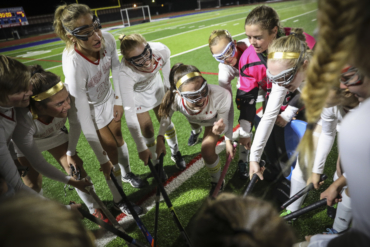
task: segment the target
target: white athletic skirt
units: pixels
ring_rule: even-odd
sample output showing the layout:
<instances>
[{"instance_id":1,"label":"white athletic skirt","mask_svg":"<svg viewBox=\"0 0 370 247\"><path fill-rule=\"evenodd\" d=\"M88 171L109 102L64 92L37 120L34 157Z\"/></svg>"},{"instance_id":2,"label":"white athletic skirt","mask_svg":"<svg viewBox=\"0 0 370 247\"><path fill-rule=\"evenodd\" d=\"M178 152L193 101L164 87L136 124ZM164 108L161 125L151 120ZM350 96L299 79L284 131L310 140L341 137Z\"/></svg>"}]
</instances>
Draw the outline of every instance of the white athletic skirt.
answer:
<instances>
[{"instance_id":1,"label":"white athletic skirt","mask_svg":"<svg viewBox=\"0 0 370 247\"><path fill-rule=\"evenodd\" d=\"M96 130L102 129L103 128L109 124L113 119L113 111L115 102L114 97L115 97L114 93L114 91L106 102L100 105L96 106L90 105L90 111L93 122Z\"/></svg>"},{"instance_id":2,"label":"white athletic skirt","mask_svg":"<svg viewBox=\"0 0 370 247\"><path fill-rule=\"evenodd\" d=\"M163 85L162 79L160 73L157 73L156 77L154 79L155 81L151 87L144 91L137 92L133 92L135 93L135 101L136 113L141 113L146 112L160 105L165 94L164 83Z\"/></svg>"},{"instance_id":3,"label":"white athletic skirt","mask_svg":"<svg viewBox=\"0 0 370 247\"><path fill-rule=\"evenodd\" d=\"M44 138L40 139L34 138L35 143L38 148L39 151L41 152L49 150L59 146L67 142L68 142L68 134L60 129L57 131L51 136ZM17 157L24 157L23 153L18 149L16 145L14 145L15 150L17 154Z\"/></svg>"}]
</instances>

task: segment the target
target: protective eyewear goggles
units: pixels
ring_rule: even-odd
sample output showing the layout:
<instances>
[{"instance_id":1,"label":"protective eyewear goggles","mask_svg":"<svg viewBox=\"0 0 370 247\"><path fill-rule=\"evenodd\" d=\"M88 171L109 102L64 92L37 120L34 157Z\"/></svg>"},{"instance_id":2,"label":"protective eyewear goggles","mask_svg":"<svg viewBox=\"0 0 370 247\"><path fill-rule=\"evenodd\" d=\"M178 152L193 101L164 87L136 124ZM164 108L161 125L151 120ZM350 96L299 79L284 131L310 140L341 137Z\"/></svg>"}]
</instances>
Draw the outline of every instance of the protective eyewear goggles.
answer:
<instances>
[{"instance_id":1,"label":"protective eyewear goggles","mask_svg":"<svg viewBox=\"0 0 370 247\"><path fill-rule=\"evenodd\" d=\"M266 74L268 78L269 82L276 84L280 86L285 86L291 83L293 80L297 71L297 66L294 67L281 72L277 75L273 76L267 68L266 73Z\"/></svg>"},{"instance_id":2,"label":"protective eyewear goggles","mask_svg":"<svg viewBox=\"0 0 370 247\"><path fill-rule=\"evenodd\" d=\"M147 44L144 49L144 51L140 55L132 57L128 59L125 59L133 65L137 67L143 67L147 61L152 59L152 50L149 44Z\"/></svg>"},{"instance_id":3,"label":"protective eyewear goggles","mask_svg":"<svg viewBox=\"0 0 370 247\"><path fill-rule=\"evenodd\" d=\"M268 55L268 59L297 59L298 57L297 65L289 69L285 70L274 76L270 73L269 69L266 70L266 74L269 81L270 82L276 84L280 86L286 86L292 82L293 81L298 70L303 61L305 54L305 48L304 44L302 44L300 53L290 52L275 52Z\"/></svg>"},{"instance_id":4,"label":"protective eyewear goggles","mask_svg":"<svg viewBox=\"0 0 370 247\"><path fill-rule=\"evenodd\" d=\"M363 77L361 73L359 72L358 68L354 67L348 67L343 70L340 78L340 82L344 84L346 86L361 85L363 82Z\"/></svg>"},{"instance_id":5,"label":"protective eyewear goggles","mask_svg":"<svg viewBox=\"0 0 370 247\"><path fill-rule=\"evenodd\" d=\"M224 63L227 58L232 57L234 56L236 52L236 48L234 42L231 41L226 47L223 51L222 53L218 54L213 54L213 56L218 62L223 63Z\"/></svg>"},{"instance_id":6,"label":"protective eyewear goggles","mask_svg":"<svg viewBox=\"0 0 370 247\"><path fill-rule=\"evenodd\" d=\"M208 89L208 85L206 80L205 79L200 89L194 92L179 92L180 94L187 102L192 103L196 103L203 99L207 97L208 95L209 90Z\"/></svg>"},{"instance_id":7,"label":"protective eyewear goggles","mask_svg":"<svg viewBox=\"0 0 370 247\"><path fill-rule=\"evenodd\" d=\"M78 27L73 30L71 30L67 28L63 25L66 31L70 33L78 39L79 39L83 41L87 41L89 37L93 36L94 33L98 31L102 28L101 25L100 21L98 17L94 15L93 17L93 21L91 25L86 25L79 27Z\"/></svg>"}]
</instances>

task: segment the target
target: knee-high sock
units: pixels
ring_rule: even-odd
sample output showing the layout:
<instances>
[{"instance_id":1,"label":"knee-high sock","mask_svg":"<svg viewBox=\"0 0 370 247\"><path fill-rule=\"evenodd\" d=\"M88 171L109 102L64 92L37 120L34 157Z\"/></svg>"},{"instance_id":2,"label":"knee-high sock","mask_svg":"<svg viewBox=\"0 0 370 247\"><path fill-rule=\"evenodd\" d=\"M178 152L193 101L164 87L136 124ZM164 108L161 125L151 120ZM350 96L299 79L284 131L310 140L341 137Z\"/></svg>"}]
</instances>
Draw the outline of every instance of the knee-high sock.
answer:
<instances>
[{"instance_id":1,"label":"knee-high sock","mask_svg":"<svg viewBox=\"0 0 370 247\"><path fill-rule=\"evenodd\" d=\"M221 163L219 157L219 155L216 160L213 164L209 164L205 163L205 165L209 174L211 178L211 182L217 183L220 177L221 173Z\"/></svg>"},{"instance_id":2,"label":"knee-high sock","mask_svg":"<svg viewBox=\"0 0 370 247\"><path fill-rule=\"evenodd\" d=\"M291 181L291 185L290 196L291 197L302 189L306 186L306 182L304 178L304 175L298 162L298 159L295 167L292 173ZM287 209L293 212L299 209L303 203L304 199L305 199L306 195L303 195L303 196L287 207Z\"/></svg>"},{"instance_id":3,"label":"knee-high sock","mask_svg":"<svg viewBox=\"0 0 370 247\"><path fill-rule=\"evenodd\" d=\"M113 199L116 203L122 200L122 198L119 193L118 190L114 184L112 180L106 180L108 186L113 196ZM115 164L114 167L114 174L119 185L122 189L121 178L121 170L118 164Z\"/></svg>"},{"instance_id":4,"label":"knee-high sock","mask_svg":"<svg viewBox=\"0 0 370 247\"><path fill-rule=\"evenodd\" d=\"M42 196L43 196L43 189L41 187L41 190L37 193Z\"/></svg>"},{"instance_id":5,"label":"knee-high sock","mask_svg":"<svg viewBox=\"0 0 370 247\"><path fill-rule=\"evenodd\" d=\"M85 204L89 210L90 214L93 214L95 210L95 208L98 208L98 205L90 194L88 194L76 188L75 189L81 199ZM85 179L85 178L91 182L91 180L89 176L87 176L84 178L81 179ZM92 187L93 191L95 191L94 185L90 186Z\"/></svg>"},{"instance_id":6,"label":"knee-high sock","mask_svg":"<svg viewBox=\"0 0 370 247\"><path fill-rule=\"evenodd\" d=\"M174 155L178 152L178 143L177 139L176 130L174 125L172 121L171 123L166 130L165 137L166 140L171 150L171 154Z\"/></svg>"},{"instance_id":7,"label":"knee-high sock","mask_svg":"<svg viewBox=\"0 0 370 247\"><path fill-rule=\"evenodd\" d=\"M192 129L192 133L194 134L198 134L202 131L202 127L200 125L198 128L194 129Z\"/></svg>"},{"instance_id":8,"label":"knee-high sock","mask_svg":"<svg viewBox=\"0 0 370 247\"><path fill-rule=\"evenodd\" d=\"M131 172L129 159L129 155L127 146L126 141L122 146L117 148L118 154L118 164L121 170L121 173L122 177L125 177L127 173Z\"/></svg>"},{"instance_id":9,"label":"knee-high sock","mask_svg":"<svg viewBox=\"0 0 370 247\"><path fill-rule=\"evenodd\" d=\"M249 150L246 149L243 145L239 145L239 160L242 160L244 163L249 162Z\"/></svg>"},{"instance_id":10,"label":"knee-high sock","mask_svg":"<svg viewBox=\"0 0 370 247\"><path fill-rule=\"evenodd\" d=\"M152 155L152 161L153 165L156 165L158 162L156 152L156 145L157 143L155 138L154 136L151 138L145 138L145 140L146 144Z\"/></svg>"},{"instance_id":11,"label":"knee-high sock","mask_svg":"<svg viewBox=\"0 0 370 247\"><path fill-rule=\"evenodd\" d=\"M337 211L333 226L333 228L339 232L346 230L348 228L352 218L351 202L351 198L347 196L347 194L343 190L342 197L342 201L338 203Z\"/></svg>"}]
</instances>

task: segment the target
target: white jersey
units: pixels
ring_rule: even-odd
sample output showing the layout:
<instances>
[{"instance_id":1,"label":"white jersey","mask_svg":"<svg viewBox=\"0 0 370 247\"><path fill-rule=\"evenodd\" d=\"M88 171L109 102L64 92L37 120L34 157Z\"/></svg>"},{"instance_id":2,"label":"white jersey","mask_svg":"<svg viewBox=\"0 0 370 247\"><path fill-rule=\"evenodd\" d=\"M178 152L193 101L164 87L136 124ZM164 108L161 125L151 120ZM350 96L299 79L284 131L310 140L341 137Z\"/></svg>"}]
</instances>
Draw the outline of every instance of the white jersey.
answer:
<instances>
[{"instance_id":1,"label":"white jersey","mask_svg":"<svg viewBox=\"0 0 370 247\"><path fill-rule=\"evenodd\" d=\"M232 139L232 133L233 123L228 121L228 115L230 110L231 100L231 96L228 91L221 87L217 85L212 85L208 84L209 90L209 94L206 102L206 106L199 112L194 114L190 111L186 105L186 101L178 94L176 94L174 102L171 107L171 110L167 119L162 118L160 126L159 135L164 135L167 127L170 122L170 119L174 112L177 111L181 112L187 119L191 123L203 126L213 126L219 119L223 119L224 123L226 126L224 131L225 135L228 139Z\"/></svg>"},{"instance_id":2,"label":"white jersey","mask_svg":"<svg viewBox=\"0 0 370 247\"><path fill-rule=\"evenodd\" d=\"M343 121L341 125L341 130L338 139L339 152L341 156L342 165L346 175L347 183L351 199L351 203L353 218L353 229L365 234L370 239L370 212L369 208L370 202L370 194L367 190L370 186L370 181L369 177L370 171L370 132L368 131L370 119L369 109L370 107L370 100L368 99L363 103L354 111L348 114Z\"/></svg>"},{"instance_id":3,"label":"white jersey","mask_svg":"<svg viewBox=\"0 0 370 247\"><path fill-rule=\"evenodd\" d=\"M120 86L121 98L122 98L126 121L129 130L137 146L138 153L147 149L145 141L142 136L140 126L137 117L137 113L135 105L135 92L143 92L148 90L155 85L156 80L155 79L158 75L160 69L162 69L163 77L163 82L166 88L170 88L169 80L170 66L170 50L164 44L156 42L148 42L152 50L154 60L155 60L154 68L152 72L141 72L134 67L126 64L125 58L122 59L120 69L120 79L122 83Z\"/></svg>"},{"instance_id":4,"label":"white jersey","mask_svg":"<svg viewBox=\"0 0 370 247\"><path fill-rule=\"evenodd\" d=\"M239 71L238 67L235 67L221 63L219 63L219 73L218 75L219 85L224 88L229 90L230 92L231 88L231 81L236 78L238 78L237 84L237 88L239 88L240 84L239 75ZM250 43L248 38L244 38L246 39L239 40L238 43L244 43L247 47L250 46ZM230 91L229 89L230 87Z\"/></svg>"},{"instance_id":5,"label":"white jersey","mask_svg":"<svg viewBox=\"0 0 370 247\"><path fill-rule=\"evenodd\" d=\"M49 150L58 146L68 141L68 146L67 155L73 156L75 152L78 141L80 135L81 129L80 125L78 121L73 100L70 101L71 107L68 112L68 116L65 118L54 118L48 123L43 122L39 119L33 119L31 111L28 111L25 119L29 128L30 135L33 135L36 145L40 151ZM64 127L68 117L70 128L70 134L66 135L65 130L62 130ZM19 157L23 155L19 149L20 148L15 147Z\"/></svg>"},{"instance_id":6,"label":"white jersey","mask_svg":"<svg viewBox=\"0 0 370 247\"><path fill-rule=\"evenodd\" d=\"M100 50L100 59L93 61L88 60L85 56L75 49L63 50L63 71L65 75L65 82L68 86L71 95L75 98L75 102L77 110L77 116L80 121L83 132L98 159L100 164L106 163L109 159L102 147L96 131L95 125L91 116L91 111L96 107L108 102L114 93L109 78L110 70L112 70L113 81L116 92L119 92L120 83L119 74L119 62L116 47L116 42L112 34L105 32L101 32L105 41L105 47ZM117 94L115 97L115 105L123 105L120 98Z\"/></svg>"},{"instance_id":7,"label":"white jersey","mask_svg":"<svg viewBox=\"0 0 370 247\"><path fill-rule=\"evenodd\" d=\"M316 150L315 160L312 172L319 174L323 174L326 160L328 155L329 154L335 139L337 131L340 129L340 124L347 113L347 111L341 106L333 106L335 107L324 108L321 114L321 120L322 130L318 141L317 152Z\"/></svg>"},{"instance_id":8,"label":"white jersey","mask_svg":"<svg viewBox=\"0 0 370 247\"><path fill-rule=\"evenodd\" d=\"M276 121L277 116L278 116L288 91L285 87L280 86L273 84L272 88L266 108L256 131L254 139L252 145L250 155L250 161L254 161L259 162L261 158L262 153ZM293 106L288 105L286 109L280 114L285 121L290 122L293 118L299 109Z\"/></svg>"},{"instance_id":9,"label":"white jersey","mask_svg":"<svg viewBox=\"0 0 370 247\"><path fill-rule=\"evenodd\" d=\"M56 168L46 162L34 143L33 136L29 134L29 127L26 122L25 116L27 115L28 108L7 108L0 107L0 173L5 179L16 191L21 190L26 190L32 193L32 190L23 184L8 148L11 139L20 149L24 153L31 164L38 172L54 180L66 183L69 181L70 177L64 174Z\"/></svg>"}]
</instances>

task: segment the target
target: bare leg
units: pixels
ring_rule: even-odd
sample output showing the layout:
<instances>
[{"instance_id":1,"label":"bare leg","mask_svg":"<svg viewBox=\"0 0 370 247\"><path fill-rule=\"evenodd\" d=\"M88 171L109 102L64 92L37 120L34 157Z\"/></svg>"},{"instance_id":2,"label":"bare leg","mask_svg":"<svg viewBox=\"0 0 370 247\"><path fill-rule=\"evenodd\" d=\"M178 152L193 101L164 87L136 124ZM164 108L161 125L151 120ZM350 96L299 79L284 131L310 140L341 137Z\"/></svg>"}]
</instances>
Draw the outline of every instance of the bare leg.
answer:
<instances>
[{"instance_id":1,"label":"bare leg","mask_svg":"<svg viewBox=\"0 0 370 247\"><path fill-rule=\"evenodd\" d=\"M22 179L25 185L29 187L38 193L41 191L42 187L42 175L37 172L31 165L26 158L27 157L18 157L18 161L20 162L22 166L28 167L28 171L26 176L22 177Z\"/></svg>"}]
</instances>

